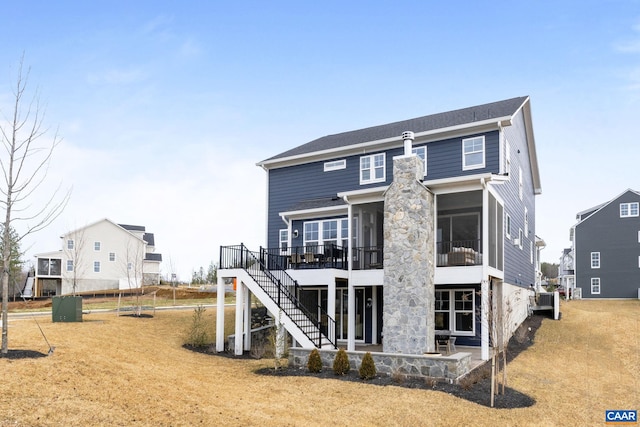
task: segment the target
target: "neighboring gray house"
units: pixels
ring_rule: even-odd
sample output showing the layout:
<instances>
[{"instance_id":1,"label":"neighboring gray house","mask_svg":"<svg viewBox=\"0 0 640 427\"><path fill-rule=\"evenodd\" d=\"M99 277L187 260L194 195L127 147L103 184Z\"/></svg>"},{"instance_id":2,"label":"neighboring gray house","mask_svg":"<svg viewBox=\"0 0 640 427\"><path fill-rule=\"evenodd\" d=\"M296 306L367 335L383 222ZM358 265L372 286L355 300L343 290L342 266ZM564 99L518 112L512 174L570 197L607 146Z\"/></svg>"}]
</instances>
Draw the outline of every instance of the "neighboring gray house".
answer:
<instances>
[{"instance_id":1,"label":"neighboring gray house","mask_svg":"<svg viewBox=\"0 0 640 427\"><path fill-rule=\"evenodd\" d=\"M239 291L253 293L283 324L302 348L342 345L352 352L356 345L381 345L384 353L424 354L432 348L434 334L450 331L457 345L481 346L483 358L488 359L490 343L488 323L491 296L501 312L509 305L513 329L527 316L530 290L536 282L537 252L545 245L535 232L535 196L541 193L541 188L529 97L521 97L322 137L257 163L267 172L267 232L265 248L221 247L219 278L237 277ZM236 314L236 326L242 327L242 314ZM247 334L247 322L235 335ZM248 350L250 340L235 351Z\"/></svg>"},{"instance_id":2,"label":"neighboring gray house","mask_svg":"<svg viewBox=\"0 0 640 427\"><path fill-rule=\"evenodd\" d=\"M640 192L629 189L608 202L578 213L576 217L578 223L572 227L575 276L576 287L581 289L582 298L640 298Z\"/></svg>"}]
</instances>

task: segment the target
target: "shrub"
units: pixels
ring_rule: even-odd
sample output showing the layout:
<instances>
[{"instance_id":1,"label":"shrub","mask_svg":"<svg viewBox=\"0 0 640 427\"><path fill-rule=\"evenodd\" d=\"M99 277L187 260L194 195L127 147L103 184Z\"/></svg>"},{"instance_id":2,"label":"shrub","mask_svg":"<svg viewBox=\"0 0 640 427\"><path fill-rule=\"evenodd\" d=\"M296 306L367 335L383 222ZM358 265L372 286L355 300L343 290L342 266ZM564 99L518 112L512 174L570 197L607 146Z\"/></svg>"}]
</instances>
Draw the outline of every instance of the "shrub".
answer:
<instances>
[{"instance_id":1,"label":"shrub","mask_svg":"<svg viewBox=\"0 0 640 427\"><path fill-rule=\"evenodd\" d=\"M367 380L376 377L377 372L374 361L369 351L363 357L361 365L359 369L359 375L361 379Z\"/></svg>"},{"instance_id":2,"label":"shrub","mask_svg":"<svg viewBox=\"0 0 640 427\"><path fill-rule=\"evenodd\" d=\"M350 366L348 356L344 349L339 349L334 360L333 365L333 370L336 375L344 375L348 373L350 369Z\"/></svg>"},{"instance_id":3,"label":"shrub","mask_svg":"<svg viewBox=\"0 0 640 427\"><path fill-rule=\"evenodd\" d=\"M194 310L191 323L186 334L185 344L188 345L199 348L204 347L210 342L210 335L207 327L207 323L204 318L204 313L206 310L203 305L198 305Z\"/></svg>"},{"instance_id":4,"label":"shrub","mask_svg":"<svg viewBox=\"0 0 640 427\"><path fill-rule=\"evenodd\" d=\"M322 369L322 362L320 354L317 348L314 348L309 355L307 366L308 370L313 373L320 373Z\"/></svg>"}]
</instances>

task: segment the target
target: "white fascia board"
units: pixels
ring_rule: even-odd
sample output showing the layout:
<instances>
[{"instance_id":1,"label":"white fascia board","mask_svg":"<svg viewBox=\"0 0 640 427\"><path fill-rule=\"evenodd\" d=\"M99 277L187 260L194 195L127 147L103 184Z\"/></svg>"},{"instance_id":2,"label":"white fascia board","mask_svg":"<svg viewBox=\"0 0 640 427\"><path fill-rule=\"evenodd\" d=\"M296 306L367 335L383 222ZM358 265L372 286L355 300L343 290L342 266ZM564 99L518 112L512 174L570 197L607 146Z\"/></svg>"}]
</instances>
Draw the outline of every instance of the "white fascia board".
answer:
<instances>
[{"instance_id":1,"label":"white fascia board","mask_svg":"<svg viewBox=\"0 0 640 427\"><path fill-rule=\"evenodd\" d=\"M342 213L347 211L347 205L342 205L340 206L335 206L318 208L301 210L295 211L288 211L279 213L279 216L286 222L288 221L284 218L290 219L297 219L310 218L317 217L321 215L326 216L330 216L336 214Z\"/></svg>"},{"instance_id":2,"label":"white fascia board","mask_svg":"<svg viewBox=\"0 0 640 427\"><path fill-rule=\"evenodd\" d=\"M343 192L337 193L337 196L343 199L347 204L353 204L357 201L359 204L366 203L384 201L384 194L387 190L389 186L382 186L380 187L370 188Z\"/></svg>"},{"instance_id":3,"label":"white fascia board","mask_svg":"<svg viewBox=\"0 0 640 427\"><path fill-rule=\"evenodd\" d=\"M63 256L63 251L61 250L57 250L59 251L55 251L40 253L33 255L36 258L62 258Z\"/></svg>"},{"instance_id":4,"label":"white fascia board","mask_svg":"<svg viewBox=\"0 0 640 427\"><path fill-rule=\"evenodd\" d=\"M470 189L482 189L483 182L487 182L491 180L493 175L490 173L486 173L480 174L462 176L432 180L426 180L422 183L436 194L451 191L440 191L443 190L450 190L455 187L457 191L467 191Z\"/></svg>"},{"instance_id":5,"label":"white fascia board","mask_svg":"<svg viewBox=\"0 0 640 427\"><path fill-rule=\"evenodd\" d=\"M527 98L521 107L525 123L525 129L526 135L533 181L534 190L534 194L538 195L542 194L542 191L540 175L536 149L535 139L533 129L530 100L527 96Z\"/></svg>"},{"instance_id":6,"label":"white fascia board","mask_svg":"<svg viewBox=\"0 0 640 427\"><path fill-rule=\"evenodd\" d=\"M333 159L337 157L359 154L365 154L385 149L403 146L404 142L401 135L394 137L341 147L271 160L266 160L255 164L265 169L278 168L318 161ZM505 126L510 126L512 123L512 116L505 116L503 117L491 119L421 132L415 133L416 144L468 134L496 129L498 129L498 125Z\"/></svg>"}]
</instances>

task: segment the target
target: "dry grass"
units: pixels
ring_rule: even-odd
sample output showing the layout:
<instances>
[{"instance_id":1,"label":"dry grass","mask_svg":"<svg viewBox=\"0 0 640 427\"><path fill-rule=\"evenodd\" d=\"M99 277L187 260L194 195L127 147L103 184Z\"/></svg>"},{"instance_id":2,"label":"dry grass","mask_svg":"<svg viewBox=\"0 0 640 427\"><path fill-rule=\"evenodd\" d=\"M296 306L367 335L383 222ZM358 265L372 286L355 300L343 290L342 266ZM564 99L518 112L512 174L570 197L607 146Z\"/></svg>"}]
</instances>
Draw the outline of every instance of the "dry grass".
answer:
<instances>
[{"instance_id":1,"label":"dry grass","mask_svg":"<svg viewBox=\"0 0 640 427\"><path fill-rule=\"evenodd\" d=\"M507 410L491 409L438 392L305 377L273 377L256 375L253 370L274 364L272 360L238 360L195 353L182 348L182 337L191 320L192 311L157 311L154 318L117 317L112 313L85 315L83 323L52 323L49 317L37 318L48 339L56 348L54 355L36 359L0 360L0 425L38 426L43 425L134 425L146 426L213 425L399 425L488 425L603 425L605 409L640 409L640 301L573 301L562 305L563 319L559 321L545 320L538 332L535 344L512 362L509 369L510 386L535 398L537 403L530 408ZM9 331L10 347L46 352L48 348L33 319L10 320ZM216 309L207 309L206 314L214 329ZM226 317L231 320L232 308Z\"/></svg>"}]
</instances>

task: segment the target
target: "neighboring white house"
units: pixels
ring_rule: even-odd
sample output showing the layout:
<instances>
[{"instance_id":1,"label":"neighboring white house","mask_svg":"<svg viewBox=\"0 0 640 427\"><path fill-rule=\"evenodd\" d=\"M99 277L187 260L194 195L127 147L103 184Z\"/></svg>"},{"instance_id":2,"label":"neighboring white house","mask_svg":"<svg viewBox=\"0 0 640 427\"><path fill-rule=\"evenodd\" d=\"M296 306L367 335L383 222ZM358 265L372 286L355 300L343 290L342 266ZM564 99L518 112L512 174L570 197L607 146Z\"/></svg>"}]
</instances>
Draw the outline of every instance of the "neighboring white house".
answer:
<instances>
[{"instance_id":1,"label":"neighboring white house","mask_svg":"<svg viewBox=\"0 0 640 427\"><path fill-rule=\"evenodd\" d=\"M57 251L37 254L36 272L32 296L65 295L90 291L120 289L134 289L143 286L160 284L160 264L162 260L161 254L155 252L155 242L153 233L147 233L144 226L117 224L106 218L89 225L66 233L61 238L61 249Z\"/></svg>"}]
</instances>

